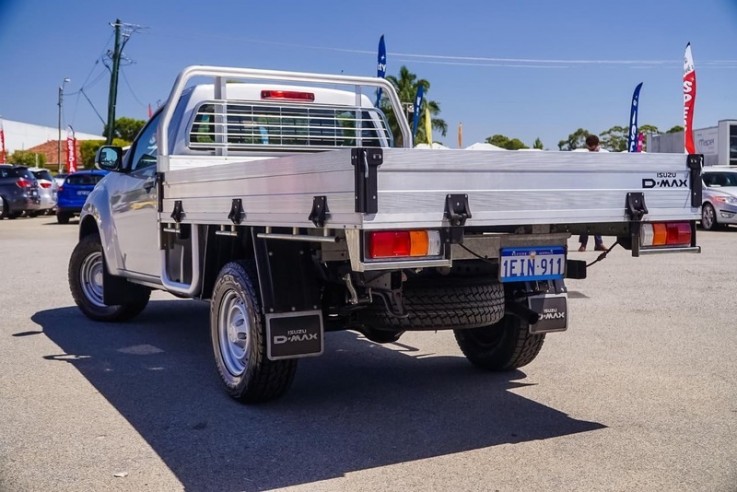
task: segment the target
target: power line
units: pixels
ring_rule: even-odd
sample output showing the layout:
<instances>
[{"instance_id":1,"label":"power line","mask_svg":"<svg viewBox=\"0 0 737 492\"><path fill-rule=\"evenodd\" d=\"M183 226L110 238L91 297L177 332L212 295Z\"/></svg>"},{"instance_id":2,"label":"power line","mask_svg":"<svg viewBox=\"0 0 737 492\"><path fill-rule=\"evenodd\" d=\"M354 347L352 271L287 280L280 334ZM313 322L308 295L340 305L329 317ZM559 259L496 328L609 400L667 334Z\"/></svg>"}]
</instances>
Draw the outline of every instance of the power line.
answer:
<instances>
[{"instance_id":1,"label":"power line","mask_svg":"<svg viewBox=\"0 0 737 492\"><path fill-rule=\"evenodd\" d=\"M502 66L516 68L530 68L535 65L601 65L660 66L679 66L683 63L680 58L647 60L643 59L567 59L545 58L526 58L458 55L445 55L421 53L389 52L390 57L400 57L409 61L425 60L425 64L449 64L457 61L459 65ZM209 33L203 33L209 38L246 43L260 44L290 48L308 49L353 54L375 55L377 51L339 47L310 45L224 35ZM708 66L716 68L737 68L737 60L700 60L699 67ZM175 34L163 33L159 30L158 34L165 37L191 39L191 37ZM483 65L490 63L499 63L505 65Z\"/></svg>"},{"instance_id":2,"label":"power line","mask_svg":"<svg viewBox=\"0 0 737 492\"><path fill-rule=\"evenodd\" d=\"M96 108L83 89L80 89L80 94L83 95L90 105L102 123L104 125L105 125L105 121Z\"/></svg>"},{"instance_id":3,"label":"power line","mask_svg":"<svg viewBox=\"0 0 737 492\"><path fill-rule=\"evenodd\" d=\"M137 96L133 90L130 84L124 71L121 70L120 74L121 73L123 77L123 79L126 85L130 91L133 97L142 107L146 107L146 106Z\"/></svg>"}]
</instances>

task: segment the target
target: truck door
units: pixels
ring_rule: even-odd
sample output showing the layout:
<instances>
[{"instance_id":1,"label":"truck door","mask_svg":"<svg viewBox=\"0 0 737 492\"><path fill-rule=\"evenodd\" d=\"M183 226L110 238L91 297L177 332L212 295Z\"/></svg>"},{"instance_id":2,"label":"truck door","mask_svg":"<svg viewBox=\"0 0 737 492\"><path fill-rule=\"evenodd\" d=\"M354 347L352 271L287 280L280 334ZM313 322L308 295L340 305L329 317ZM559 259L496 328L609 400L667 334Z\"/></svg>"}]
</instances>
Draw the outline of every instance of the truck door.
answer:
<instances>
[{"instance_id":1,"label":"truck door","mask_svg":"<svg viewBox=\"0 0 737 492\"><path fill-rule=\"evenodd\" d=\"M159 111L147 124L139 134L129 150L125 160L127 172L119 173L109 188L112 216L123 261L123 269L130 272L158 278L161 273L161 261L158 248L157 207L158 196L156 183L157 141L157 129L161 114Z\"/></svg>"}]
</instances>

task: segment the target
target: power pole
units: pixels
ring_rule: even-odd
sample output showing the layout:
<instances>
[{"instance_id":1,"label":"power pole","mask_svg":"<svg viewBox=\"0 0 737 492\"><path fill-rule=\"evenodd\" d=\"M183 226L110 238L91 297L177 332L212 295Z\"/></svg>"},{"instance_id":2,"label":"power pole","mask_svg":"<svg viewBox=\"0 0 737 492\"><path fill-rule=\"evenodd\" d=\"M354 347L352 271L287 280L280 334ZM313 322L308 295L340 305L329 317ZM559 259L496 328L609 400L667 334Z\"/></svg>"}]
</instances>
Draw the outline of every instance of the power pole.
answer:
<instances>
[{"instance_id":1,"label":"power pole","mask_svg":"<svg viewBox=\"0 0 737 492\"><path fill-rule=\"evenodd\" d=\"M114 25L115 31L115 43L112 55L112 63L110 84L108 104L107 132L106 139L106 145L112 144L114 132L115 115L117 95L118 73L120 64L121 52L120 37L121 21L117 18Z\"/></svg>"},{"instance_id":2,"label":"power pole","mask_svg":"<svg viewBox=\"0 0 737 492\"><path fill-rule=\"evenodd\" d=\"M62 173L64 169L64 166L61 159L61 135L62 115L63 93L65 84L71 81L68 77L64 79L62 85L58 89L58 131L57 152L57 156L58 172Z\"/></svg>"}]
</instances>

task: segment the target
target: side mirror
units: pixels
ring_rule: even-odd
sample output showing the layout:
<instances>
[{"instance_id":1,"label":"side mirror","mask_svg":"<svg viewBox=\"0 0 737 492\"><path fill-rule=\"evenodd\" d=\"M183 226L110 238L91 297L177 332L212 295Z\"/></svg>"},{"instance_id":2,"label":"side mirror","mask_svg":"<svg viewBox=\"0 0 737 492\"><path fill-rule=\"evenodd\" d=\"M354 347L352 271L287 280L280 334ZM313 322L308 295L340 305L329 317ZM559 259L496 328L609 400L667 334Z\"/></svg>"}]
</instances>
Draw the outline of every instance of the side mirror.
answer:
<instances>
[{"instance_id":1,"label":"side mirror","mask_svg":"<svg viewBox=\"0 0 737 492\"><path fill-rule=\"evenodd\" d=\"M102 146L96 151L95 164L97 168L110 171L118 170L121 166L123 151L121 147L113 146Z\"/></svg>"}]
</instances>

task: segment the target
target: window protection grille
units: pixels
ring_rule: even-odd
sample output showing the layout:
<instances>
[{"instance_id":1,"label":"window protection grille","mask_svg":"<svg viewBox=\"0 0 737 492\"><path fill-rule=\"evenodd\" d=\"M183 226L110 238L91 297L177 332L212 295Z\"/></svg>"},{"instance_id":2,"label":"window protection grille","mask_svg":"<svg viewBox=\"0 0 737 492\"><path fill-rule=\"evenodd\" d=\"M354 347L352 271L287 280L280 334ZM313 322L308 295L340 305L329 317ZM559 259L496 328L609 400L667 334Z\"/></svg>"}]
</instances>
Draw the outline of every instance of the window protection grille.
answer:
<instances>
[{"instance_id":1,"label":"window protection grille","mask_svg":"<svg viewBox=\"0 0 737 492\"><path fill-rule=\"evenodd\" d=\"M242 150L325 150L340 147L366 146L371 147L391 146L392 138L384 116L374 108L340 107L325 105L280 104L222 101L207 101L199 106L194 117L189 135L189 148L196 150L212 150L221 146L233 151Z\"/></svg>"}]
</instances>

